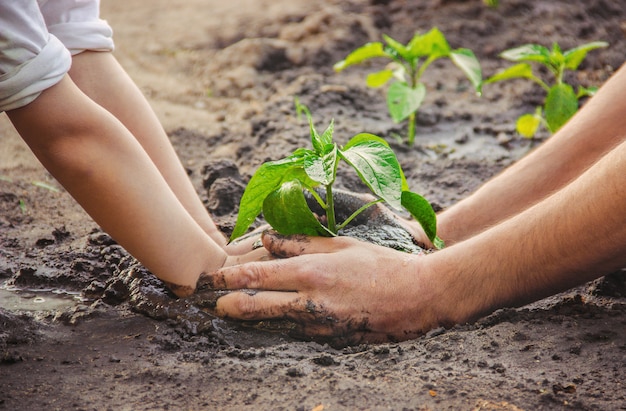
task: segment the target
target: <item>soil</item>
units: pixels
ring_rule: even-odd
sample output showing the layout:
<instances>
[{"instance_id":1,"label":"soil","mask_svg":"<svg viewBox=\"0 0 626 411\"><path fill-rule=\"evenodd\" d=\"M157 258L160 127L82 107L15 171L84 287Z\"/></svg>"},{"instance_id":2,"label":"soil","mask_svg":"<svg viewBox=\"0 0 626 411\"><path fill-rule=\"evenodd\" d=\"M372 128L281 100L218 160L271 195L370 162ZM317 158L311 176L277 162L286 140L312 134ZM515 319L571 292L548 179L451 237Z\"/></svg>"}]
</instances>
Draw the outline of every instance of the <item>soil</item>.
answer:
<instances>
[{"instance_id":1,"label":"soil","mask_svg":"<svg viewBox=\"0 0 626 411\"><path fill-rule=\"evenodd\" d=\"M244 324L212 318L193 299L177 300L100 229L39 164L3 115L0 119L0 325L0 410L286 409L291 410L378 409L409 410L626 410L626 277L625 270L521 308L500 310L474 323L436 330L407 342L334 348L321 342L297 340L282 332L279 324ZM331 66L354 48L387 33L402 42L437 25L453 46L474 49L487 76L508 64L497 57L501 50L526 43L559 44L565 49L590 41L607 40L611 47L591 52L577 74L568 74L567 81L585 86L601 84L621 65L626 54L626 8L619 2L602 0L580 1L502 0L499 8L489 9L479 0L318 0L232 0L226 3L212 0L129 0L102 3L102 15L115 28L116 56L146 94L160 118L205 204L225 233L232 229L238 202L247 179L262 161L279 158L308 143L307 124L295 117L294 96L309 107L320 129L334 117L339 143L364 130L387 139L399 156L412 190L423 194L440 209L455 203L548 136L544 130L534 142L520 137L514 131L514 120L543 101L543 92L527 82L513 81L486 86L483 97L475 96L461 72L447 60L438 61L424 74L429 92L418 118L416 145L410 148L396 140L406 126L392 123L384 105L384 90L364 87L364 75L378 67L377 62L336 74ZM354 191L363 189L352 174L340 169L339 187Z\"/></svg>"}]
</instances>

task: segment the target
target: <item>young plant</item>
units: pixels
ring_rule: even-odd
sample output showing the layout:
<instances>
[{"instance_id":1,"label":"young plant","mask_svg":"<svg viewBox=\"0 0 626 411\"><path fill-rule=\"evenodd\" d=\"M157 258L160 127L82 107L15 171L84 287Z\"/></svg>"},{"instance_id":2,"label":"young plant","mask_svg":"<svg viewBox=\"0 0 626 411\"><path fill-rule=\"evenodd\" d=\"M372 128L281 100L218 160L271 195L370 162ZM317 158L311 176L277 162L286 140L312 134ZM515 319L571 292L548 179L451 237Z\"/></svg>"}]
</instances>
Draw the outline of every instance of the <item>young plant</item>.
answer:
<instances>
[{"instance_id":1,"label":"young plant","mask_svg":"<svg viewBox=\"0 0 626 411\"><path fill-rule=\"evenodd\" d=\"M309 122L310 135L313 149L299 148L292 154L280 160L267 162L261 165L251 178L242 196L238 217L231 237L231 241L244 234L255 219L262 212L266 221L278 232L285 235L302 234L317 236L334 236L359 214L374 204L384 201L394 209L405 209L420 223L431 242L438 248L443 247L443 242L436 236L436 216L429 202L421 196L408 190L407 182L398 160L386 141L375 135L364 133L353 136L343 148L333 141L333 121L321 135L316 130L308 110L304 109ZM376 199L360 207L343 222L336 221L332 186L335 181L338 166L341 159L350 165L374 194ZM318 219L309 207L304 193L306 189L325 212L325 219ZM304 107L298 104L299 111Z\"/></svg>"},{"instance_id":2,"label":"young plant","mask_svg":"<svg viewBox=\"0 0 626 411\"><path fill-rule=\"evenodd\" d=\"M399 123L408 119L408 144L412 146L415 136L416 114L426 95L426 87L421 81L422 75L428 66L437 59L447 57L462 70L475 88L479 92L482 79L482 74L479 62L472 51L466 48L452 49L442 33L436 27L424 34L415 34L408 44L404 45L388 36L382 35L386 44L379 42L370 42L352 52L343 60L334 65L334 69L339 72L350 66L362 63L367 60L375 58L383 58L391 60L385 69L368 75L366 81L368 87L381 87L391 80L395 80L389 87L387 93L387 104L390 115L394 122Z\"/></svg>"},{"instance_id":3,"label":"young plant","mask_svg":"<svg viewBox=\"0 0 626 411\"><path fill-rule=\"evenodd\" d=\"M520 63L503 70L486 79L483 84L487 84L506 80L522 78L531 80L543 88L547 94L543 105L536 108L535 112L522 115L517 119L516 128L519 133L528 138L532 138L542 124L553 134L564 125L576 112L579 106L579 101L582 97L591 96L597 91L597 87L584 88L579 86L577 93L573 87L562 80L565 70L577 70L589 51L608 46L608 43L599 41L585 44L563 52L557 43L554 43L551 50L543 46L535 44L529 44L504 51L500 56L507 60ZM553 82L551 86L539 77L534 74L531 63L535 62L545 66L553 76Z\"/></svg>"}]
</instances>

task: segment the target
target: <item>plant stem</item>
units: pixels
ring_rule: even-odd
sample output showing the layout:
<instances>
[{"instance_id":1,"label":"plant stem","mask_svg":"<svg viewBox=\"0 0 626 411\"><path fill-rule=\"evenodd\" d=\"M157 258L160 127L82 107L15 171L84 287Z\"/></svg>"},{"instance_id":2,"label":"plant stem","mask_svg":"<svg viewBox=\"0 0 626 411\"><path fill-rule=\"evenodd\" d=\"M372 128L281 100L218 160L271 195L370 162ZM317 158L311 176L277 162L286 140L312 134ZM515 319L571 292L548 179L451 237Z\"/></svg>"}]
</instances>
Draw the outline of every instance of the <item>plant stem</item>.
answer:
<instances>
[{"instance_id":1,"label":"plant stem","mask_svg":"<svg viewBox=\"0 0 626 411\"><path fill-rule=\"evenodd\" d=\"M426 68L432 61L430 58L425 61L419 69L420 70L416 70L417 66L417 59L411 62L411 70L410 75L411 81L410 88L415 89L419 83L421 76ZM416 131L416 114L415 112L409 115L408 122L408 140L407 142L409 146L412 146L414 142Z\"/></svg>"},{"instance_id":2,"label":"plant stem","mask_svg":"<svg viewBox=\"0 0 626 411\"><path fill-rule=\"evenodd\" d=\"M544 90L549 92L550 88L544 81L539 78L535 76L531 76L530 79L541 86Z\"/></svg>"},{"instance_id":3,"label":"plant stem","mask_svg":"<svg viewBox=\"0 0 626 411\"><path fill-rule=\"evenodd\" d=\"M556 78L557 84L562 84L563 82L563 74L565 69L563 64L561 64L557 72Z\"/></svg>"},{"instance_id":4,"label":"plant stem","mask_svg":"<svg viewBox=\"0 0 626 411\"><path fill-rule=\"evenodd\" d=\"M416 133L416 113L411 113L408 119L408 145L412 146L414 143L414 141Z\"/></svg>"},{"instance_id":5,"label":"plant stem","mask_svg":"<svg viewBox=\"0 0 626 411\"><path fill-rule=\"evenodd\" d=\"M332 185L326 185L326 212L328 228L333 234L337 234L338 228L337 230L336 224L333 195L332 190Z\"/></svg>"},{"instance_id":6,"label":"plant stem","mask_svg":"<svg viewBox=\"0 0 626 411\"><path fill-rule=\"evenodd\" d=\"M420 82L421 78L421 77L428 66L434 61L440 57L434 57L431 55L421 66L417 72L414 77L414 81L413 86L414 87Z\"/></svg>"},{"instance_id":7,"label":"plant stem","mask_svg":"<svg viewBox=\"0 0 626 411\"><path fill-rule=\"evenodd\" d=\"M327 206L327 204L325 204L323 200L320 196L314 189L309 189L311 190L307 190L313 197L324 210L326 210Z\"/></svg>"},{"instance_id":8,"label":"plant stem","mask_svg":"<svg viewBox=\"0 0 626 411\"><path fill-rule=\"evenodd\" d=\"M362 206L354 212L342 223L337 226L337 230L339 231L340 230L350 223L352 220L366 209L375 204L384 201L383 199L376 199Z\"/></svg>"}]
</instances>

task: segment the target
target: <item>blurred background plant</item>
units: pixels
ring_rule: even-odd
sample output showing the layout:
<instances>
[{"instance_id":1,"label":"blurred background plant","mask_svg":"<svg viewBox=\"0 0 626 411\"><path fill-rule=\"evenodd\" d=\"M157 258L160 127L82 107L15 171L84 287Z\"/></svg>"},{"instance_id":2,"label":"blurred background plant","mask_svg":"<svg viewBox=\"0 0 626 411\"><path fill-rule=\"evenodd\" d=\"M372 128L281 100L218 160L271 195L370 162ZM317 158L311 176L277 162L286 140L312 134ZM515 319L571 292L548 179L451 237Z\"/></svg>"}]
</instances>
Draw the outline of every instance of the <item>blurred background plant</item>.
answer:
<instances>
[{"instance_id":1,"label":"blurred background plant","mask_svg":"<svg viewBox=\"0 0 626 411\"><path fill-rule=\"evenodd\" d=\"M538 106L534 113L524 114L517 119L516 126L518 133L528 138L534 137L541 125L545 126L550 133L554 133L559 129L578 111L580 98L591 96L597 91L597 87L590 87L586 88L581 86L575 92L573 86L564 82L563 77L566 70L577 70L589 51L599 48L607 47L608 43L600 41L587 43L563 52L558 44L554 43L551 49L537 44L528 44L507 50L500 54L503 59L519 63L498 72L484 81L483 85L511 79L529 79L541 87L547 92L542 106ZM532 63L537 63L547 68L548 72L552 74L553 80L551 84L533 73Z\"/></svg>"}]
</instances>

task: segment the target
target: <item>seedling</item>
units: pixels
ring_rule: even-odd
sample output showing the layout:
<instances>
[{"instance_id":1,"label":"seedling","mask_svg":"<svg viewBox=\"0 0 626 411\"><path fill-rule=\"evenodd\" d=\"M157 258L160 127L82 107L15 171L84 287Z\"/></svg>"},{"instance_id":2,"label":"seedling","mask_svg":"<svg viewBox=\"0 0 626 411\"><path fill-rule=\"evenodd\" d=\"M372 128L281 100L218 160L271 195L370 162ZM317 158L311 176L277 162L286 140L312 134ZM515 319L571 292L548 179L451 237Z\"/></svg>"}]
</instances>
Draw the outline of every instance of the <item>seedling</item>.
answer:
<instances>
[{"instance_id":1,"label":"seedling","mask_svg":"<svg viewBox=\"0 0 626 411\"><path fill-rule=\"evenodd\" d=\"M421 81L421 77L428 66L439 58L447 57L462 70L475 88L479 93L482 80L482 73L479 62L471 50L464 48L452 50L444 36L436 27L421 35L416 33L406 46L386 35L382 35L386 44L379 42L370 42L352 52L343 60L334 65L334 69L339 72L350 66L359 64L374 58L383 58L391 60L385 69L368 75L366 81L367 86L374 88L384 86L389 80L393 81L387 92L387 104L390 115L394 122L399 123L408 119L408 132L407 141L410 146L414 143L415 133L416 114L426 95L426 87Z\"/></svg>"},{"instance_id":2,"label":"seedling","mask_svg":"<svg viewBox=\"0 0 626 411\"><path fill-rule=\"evenodd\" d=\"M577 70L589 51L608 46L608 43L599 41L585 44L563 52L558 44L554 43L551 50L543 46L535 44L529 44L504 51L500 56L507 60L520 63L503 70L486 79L483 84L487 84L506 80L522 78L531 80L543 88L547 94L543 105L536 108L535 112L522 115L517 119L516 126L517 132L528 138L533 138L540 126L546 127L549 132L554 133L560 129L577 111L579 107L579 101L582 97L591 96L597 91L597 87L591 87L587 88L580 86L576 93L573 87L562 80L565 70ZM534 74L531 63L535 62L545 66L553 76L554 80L552 86Z\"/></svg>"},{"instance_id":3,"label":"seedling","mask_svg":"<svg viewBox=\"0 0 626 411\"><path fill-rule=\"evenodd\" d=\"M318 236L335 236L360 213L377 203L384 202L396 210L405 209L420 223L428 237L437 248L443 247L443 241L436 236L436 215L430 203L420 195L409 191L407 182L398 160L386 141L375 135L364 133L357 134L342 147L333 141L334 121L320 134L316 131L310 113L304 106L297 104L298 110L306 113L309 125L312 149L299 148L290 155L280 160L267 162L261 165L251 178L242 196L237 221L231 237L231 241L244 234L255 219L262 212L265 219L275 230L284 235L299 234ZM332 187L335 181L338 166L341 159L351 166L376 197L355 211L344 221L336 222ZM318 218L309 208L305 195L306 190L325 212L325 218Z\"/></svg>"}]
</instances>

